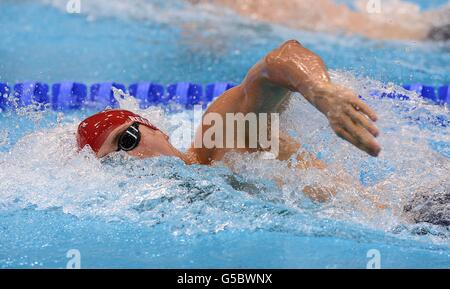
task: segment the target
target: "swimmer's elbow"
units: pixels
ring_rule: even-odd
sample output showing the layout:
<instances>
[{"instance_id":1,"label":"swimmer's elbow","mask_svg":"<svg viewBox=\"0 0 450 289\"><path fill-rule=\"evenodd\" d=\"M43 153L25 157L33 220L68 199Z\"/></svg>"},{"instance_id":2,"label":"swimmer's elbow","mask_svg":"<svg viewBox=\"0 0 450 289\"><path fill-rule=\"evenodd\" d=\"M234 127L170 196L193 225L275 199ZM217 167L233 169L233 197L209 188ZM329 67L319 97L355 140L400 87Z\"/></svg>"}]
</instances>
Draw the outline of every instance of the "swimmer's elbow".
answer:
<instances>
[{"instance_id":1,"label":"swimmer's elbow","mask_svg":"<svg viewBox=\"0 0 450 289\"><path fill-rule=\"evenodd\" d=\"M302 47L301 43L297 40L293 39L292 39L285 41L280 47L280 48L285 47L295 46L299 47L298 46Z\"/></svg>"},{"instance_id":2,"label":"swimmer's elbow","mask_svg":"<svg viewBox=\"0 0 450 289\"><path fill-rule=\"evenodd\" d=\"M273 50L269 53L267 55L264 59L264 62L267 67L271 67L275 66L281 62L284 61L288 60L288 56L292 55L294 49L303 48L303 46L296 40L291 39L291 40L286 41L280 46Z\"/></svg>"},{"instance_id":3,"label":"swimmer's elbow","mask_svg":"<svg viewBox=\"0 0 450 289\"><path fill-rule=\"evenodd\" d=\"M298 46L302 47L301 43L297 40L295 39L292 39L288 40L282 43L283 44L279 47L281 48L285 47Z\"/></svg>"},{"instance_id":4,"label":"swimmer's elbow","mask_svg":"<svg viewBox=\"0 0 450 289\"><path fill-rule=\"evenodd\" d=\"M327 71L326 66L321 57L303 46L297 40L289 40L285 42L278 48L270 52L264 59L264 76L271 83L295 92L300 92L311 84L320 83L329 81L329 77Z\"/></svg>"},{"instance_id":5,"label":"swimmer's elbow","mask_svg":"<svg viewBox=\"0 0 450 289\"><path fill-rule=\"evenodd\" d=\"M285 88L291 91L297 91L293 81L297 78L298 72L296 68L299 60L303 59L303 54L310 52L302 46L297 40L289 40L267 54L260 63L260 67L258 71L260 79L279 87Z\"/></svg>"},{"instance_id":6,"label":"swimmer's elbow","mask_svg":"<svg viewBox=\"0 0 450 289\"><path fill-rule=\"evenodd\" d=\"M279 47L271 51L261 60L250 69L242 84L243 91L245 95L259 95L264 99L263 103L275 106L292 91L297 92L299 86L308 81L309 73L306 73L302 67L310 67L314 61L316 62L321 60L320 57L302 46L297 40L288 40Z\"/></svg>"}]
</instances>

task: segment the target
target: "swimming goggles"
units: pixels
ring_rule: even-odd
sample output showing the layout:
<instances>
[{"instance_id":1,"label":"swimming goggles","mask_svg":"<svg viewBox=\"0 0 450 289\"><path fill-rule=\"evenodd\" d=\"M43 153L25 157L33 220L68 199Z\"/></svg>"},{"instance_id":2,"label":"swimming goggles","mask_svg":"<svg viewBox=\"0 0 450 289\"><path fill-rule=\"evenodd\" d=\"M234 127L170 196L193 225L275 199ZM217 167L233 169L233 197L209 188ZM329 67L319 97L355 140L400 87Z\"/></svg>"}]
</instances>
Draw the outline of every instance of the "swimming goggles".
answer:
<instances>
[{"instance_id":1,"label":"swimming goggles","mask_svg":"<svg viewBox=\"0 0 450 289\"><path fill-rule=\"evenodd\" d=\"M135 122L130 126L123 132L119 138L118 145L118 151L122 150L127 152L132 150L136 148L139 144L141 139L141 134L139 130L139 125L141 125L137 122Z\"/></svg>"}]
</instances>

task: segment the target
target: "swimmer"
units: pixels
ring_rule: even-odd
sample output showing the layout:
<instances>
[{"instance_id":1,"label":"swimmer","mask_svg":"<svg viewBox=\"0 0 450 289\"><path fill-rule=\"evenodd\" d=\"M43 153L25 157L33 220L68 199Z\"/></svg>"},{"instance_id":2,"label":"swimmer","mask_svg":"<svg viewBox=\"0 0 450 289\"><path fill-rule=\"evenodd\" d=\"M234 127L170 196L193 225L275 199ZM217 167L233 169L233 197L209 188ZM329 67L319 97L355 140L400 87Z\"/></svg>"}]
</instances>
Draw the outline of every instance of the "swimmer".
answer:
<instances>
[{"instance_id":1,"label":"swimmer","mask_svg":"<svg viewBox=\"0 0 450 289\"><path fill-rule=\"evenodd\" d=\"M287 101L299 93L327 118L331 127L337 135L373 157L379 156L381 149L375 138L380 134L374 123L377 119L376 113L351 90L345 87L337 85L332 82L322 59L295 40L290 40L268 54L251 68L241 84L225 92L210 105L203 116L213 113L219 114L224 120L227 113L241 113L245 115L249 113L281 113L285 110ZM210 148L193 146L185 152L179 151L171 144L167 135L146 119L127 110L107 110L89 117L80 123L77 132L77 141L80 149L89 146L99 159L111 153L122 150L134 157L145 158L160 156L178 157L187 164L197 164L210 165L223 159L227 152L244 152L253 153L263 150L256 148ZM300 144L284 133L280 133L280 138L278 160L287 161L300 150ZM300 169L310 168L325 169L325 164L307 152L298 153L296 167ZM312 199L319 202L325 201L335 193L335 189L306 187L302 191ZM197 131L197 136L201 135L212 126L202 123ZM248 144L250 131L246 130L243 143ZM227 131L225 121L224 134ZM227 139L225 134L223 139Z\"/></svg>"},{"instance_id":2,"label":"swimmer","mask_svg":"<svg viewBox=\"0 0 450 289\"><path fill-rule=\"evenodd\" d=\"M450 5L424 12L415 4L398 0L390 0L373 1L363 0L355 1L354 10L343 4L339 4L332 0L189 0L192 4L211 3L228 8L239 14L258 20L284 25L292 28L335 33L344 33L363 36L370 39L385 40L430 40L441 41L450 39Z\"/></svg>"}]
</instances>

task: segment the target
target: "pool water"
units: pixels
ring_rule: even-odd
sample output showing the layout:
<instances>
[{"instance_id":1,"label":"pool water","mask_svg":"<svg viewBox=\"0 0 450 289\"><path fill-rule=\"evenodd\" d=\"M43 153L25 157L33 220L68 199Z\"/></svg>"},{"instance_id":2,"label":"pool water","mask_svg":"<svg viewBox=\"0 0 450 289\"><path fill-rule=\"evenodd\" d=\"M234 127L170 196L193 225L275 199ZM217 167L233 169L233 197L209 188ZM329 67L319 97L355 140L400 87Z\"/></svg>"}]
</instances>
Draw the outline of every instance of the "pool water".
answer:
<instances>
[{"instance_id":1,"label":"pool water","mask_svg":"<svg viewBox=\"0 0 450 289\"><path fill-rule=\"evenodd\" d=\"M49 83L67 80L89 83L114 80L126 84L147 80L165 84L180 81L205 83L219 81L240 82L251 65L284 40L294 38L321 55L332 71L333 80L356 90L379 113L380 143L384 150L379 158L371 158L336 137L328 127L326 120L298 95L294 95L286 114L282 116L282 125L310 151L330 165L327 171L308 170L299 175L280 162L263 160L258 155L230 156L235 162L234 172L223 166L187 166L175 159L159 158L144 160L130 159L119 153L99 162L88 151L76 152L74 135L77 123L94 111L88 110L66 113L27 109L0 113L0 268L65 268L68 261L67 252L72 249L80 251L82 268L367 268L369 250L379 250L382 268L450 268L450 226L410 222L410 216L402 210L419 191L434 196L447 196L450 190L450 124L448 108L430 104L401 88L401 84L417 82L436 85L450 83L450 48L447 43L388 41L370 41L358 37L336 36L293 30L265 23L257 23L210 5L193 6L182 1L84 1L81 15L68 15L64 9L66 1L45 0L40 1L1 1L0 6L0 82L13 83L28 80L37 80ZM371 194L378 195L390 208L386 210L377 210L352 187L343 189L332 202L320 205L310 202L300 191L304 185L320 182L326 183L344 171L361 181ZM153 107L140 112L158 123L166 131L170 132L176 146L185 150L190 142L177 138L179 134L196 126L191 111L172 113ZM369 96L372 89L401 92L411 97L410 101L379 99ZM444 202L432 208L449 220L449 204ZM413 1L428 9L445 1ZM280 189L273 180L273 176L281 178L285 184ZM122 106L133 107L133 103L123 101Z\"/></svg>"}]
</instances>

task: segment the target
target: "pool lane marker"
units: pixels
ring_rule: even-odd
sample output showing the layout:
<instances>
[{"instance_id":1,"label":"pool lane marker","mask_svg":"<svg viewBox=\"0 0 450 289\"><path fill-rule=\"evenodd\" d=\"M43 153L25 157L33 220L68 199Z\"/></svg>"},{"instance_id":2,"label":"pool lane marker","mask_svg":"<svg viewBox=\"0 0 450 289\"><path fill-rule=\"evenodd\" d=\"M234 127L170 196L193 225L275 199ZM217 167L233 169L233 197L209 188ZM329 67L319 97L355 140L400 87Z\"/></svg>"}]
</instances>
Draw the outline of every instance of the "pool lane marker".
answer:
<instances>
[{"instance_id":1,"label":"pool lane marker","mask_svg":"<svg viewBox=\"0 0 450 289\"><path fill-rule=\"evenodd\" d=\"M51 98L48 97L48 85L42 82L29 82L19 83L14 86L14 95L6 83L0 83L0 108L4 110L15 106L23 107L33 103L50 104L53 110L64 111L92 108L100 110L109 107L115 108L119 105L114 97L112 87L127 91L126 85L114 82L95 83L91 85L88 93L88 85L76 82L65 82L55 83L52 87ZM152 105L167 105L171 103L177 103L180 109L190 109L196 104L201 104L205 107L209 103L229 89L234 88L235 84L228 82L220 82L207 84L204 88L200 83L182 82L169 84L166 88L160 84L149 82L132 83L128 88L128 92L140 101L140 107L144 109ZM402 86L407 90L415 92L433 103L442 105L446 104L450 107L450 85L444 85L437 88L418 83ZM387 93L374 90L369 93L375 97L408 100L408 96L398 92ZM7 98L12 94L18 101L12 102Z\"/></svg>"}]
</instances>

